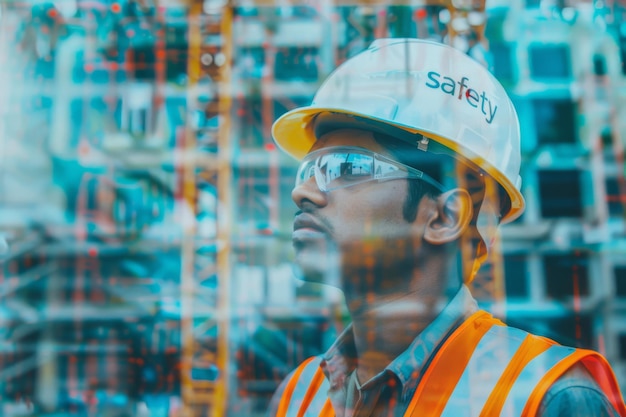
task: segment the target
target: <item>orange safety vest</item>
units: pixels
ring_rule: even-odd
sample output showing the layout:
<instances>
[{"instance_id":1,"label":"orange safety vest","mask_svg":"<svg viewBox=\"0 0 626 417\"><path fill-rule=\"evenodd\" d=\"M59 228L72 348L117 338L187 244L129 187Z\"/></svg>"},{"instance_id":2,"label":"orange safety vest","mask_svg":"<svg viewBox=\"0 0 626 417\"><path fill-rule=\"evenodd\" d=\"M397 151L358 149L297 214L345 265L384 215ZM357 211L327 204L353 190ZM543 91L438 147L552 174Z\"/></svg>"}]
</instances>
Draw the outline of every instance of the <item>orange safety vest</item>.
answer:
<instances>
[{"instance_id":1,"label":"orange safety vest","mask_svg":"<svg viewBox=\"0 0 626 417\"><path fill-rule=\"evenodd\" d=\"M456 417L461 416L535 416L546 392L554 382L575 364L581 363L591 374L620 416L626 417L626 409L615 377L607 361L598 352L561 346L554 341L507 326L483 310L474 314L458 327L437 352L418 386L403 417L430 416ZM329 384L319 365L322 358L313 357L301 364L293 374L284 391L278 407L277 417L334 417L335 413L327 394Z\"/></svg>"}]
</instances>

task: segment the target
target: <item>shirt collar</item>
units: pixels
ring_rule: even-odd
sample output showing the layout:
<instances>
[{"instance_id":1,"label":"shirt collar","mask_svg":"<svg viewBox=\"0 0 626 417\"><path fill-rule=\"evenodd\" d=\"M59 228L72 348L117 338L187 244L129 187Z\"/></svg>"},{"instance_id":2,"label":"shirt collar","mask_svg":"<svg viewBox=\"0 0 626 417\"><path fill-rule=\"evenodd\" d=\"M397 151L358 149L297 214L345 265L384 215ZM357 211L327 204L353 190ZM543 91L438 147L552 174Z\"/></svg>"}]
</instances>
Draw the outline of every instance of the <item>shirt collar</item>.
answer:
<instances>
[{"instance_id":1,"label":"shirt collar","mask_svg":"<svg viewBox=\"0 0 626 417\"><path fill-rule=\"evenodd\" d=\"M403 388L411 379L415 380L421 373L426 362L447 335L453 330L464 320L479 309L467 286L462 285L458 292L435 319L416 337L409 347L388 365L383 372L387 371L391 372L397 376ZM356 368L357 358L352 325L349 325L338 337L331 347L326 352L320 365L330 383L330 391L346 388L345 384L350 373Z\"/></svg>"}]
</instances>

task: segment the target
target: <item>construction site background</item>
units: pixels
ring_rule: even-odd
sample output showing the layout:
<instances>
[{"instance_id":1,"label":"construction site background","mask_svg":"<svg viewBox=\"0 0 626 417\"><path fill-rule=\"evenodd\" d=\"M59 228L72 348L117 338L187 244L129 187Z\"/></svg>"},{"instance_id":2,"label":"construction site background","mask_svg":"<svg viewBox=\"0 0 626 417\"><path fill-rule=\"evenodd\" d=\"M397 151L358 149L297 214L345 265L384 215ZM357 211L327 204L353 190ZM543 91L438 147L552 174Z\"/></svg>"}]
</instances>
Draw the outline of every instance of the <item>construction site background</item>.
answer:
<instances>
[{"instance_id":1,"label":"construction site background","mask_svg":"<svg viewBox=\"0 0 626 417\"><path fill-rule=\"evenodd\" d=\"M454 45L489 67L509 92L519 112L522 134L522 190L528 206L522 218L501 228L489 258L471 288L479 303L510 324L566 344L600 350L611 363L624 390L626 386L626 188L623 163L626 122L626 6L615 0L411 1L128 0L2 0L0 10L0 234L9 245L0 245L0 416L261 416L280 381L303 359L324 351L349 320L340 296L327 288L296 281L292 273L291 224L295 208L290 198L297 164L277 150L269 134L272 121L291 108L309 104L320 83L337 65L382 37L420 37Z\"/></svg>"}]
</instances>

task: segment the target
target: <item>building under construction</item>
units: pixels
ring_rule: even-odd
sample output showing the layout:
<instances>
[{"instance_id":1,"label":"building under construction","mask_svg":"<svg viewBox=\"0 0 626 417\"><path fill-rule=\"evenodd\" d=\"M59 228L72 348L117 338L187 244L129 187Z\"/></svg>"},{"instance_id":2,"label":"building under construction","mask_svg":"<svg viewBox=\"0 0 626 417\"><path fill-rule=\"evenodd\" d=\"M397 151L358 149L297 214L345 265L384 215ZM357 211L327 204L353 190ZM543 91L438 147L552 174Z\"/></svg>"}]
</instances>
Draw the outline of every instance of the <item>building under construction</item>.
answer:
<instances>
[{"instance_id":1,"label":"building under construction","mask_svg":"<svg viewBox=\"0 0 626 417\"><path fill-rule=\"evenodd\" d=\"M262 416L278 383L305 358L322 352L350 320L339 296L326 289L292 279L291 224L295 210L290 194L297 165L274 146L270 132L272 122L284 112L309 103L322 80L341 62L365 49L377 37L419 37L451 44L489 67L514 99L522 125L522 190L528 206L522 218L502 228L487 262L472 285L478 302L510 324L569 345L597 349L609 360L626 390L626 186L623 158L626 130L626 7L615 0L416 1L118 0L4 0L0 5L0 231L8 243L0 257L0 414L4 416Z\"/></svg>"}]
</instances>

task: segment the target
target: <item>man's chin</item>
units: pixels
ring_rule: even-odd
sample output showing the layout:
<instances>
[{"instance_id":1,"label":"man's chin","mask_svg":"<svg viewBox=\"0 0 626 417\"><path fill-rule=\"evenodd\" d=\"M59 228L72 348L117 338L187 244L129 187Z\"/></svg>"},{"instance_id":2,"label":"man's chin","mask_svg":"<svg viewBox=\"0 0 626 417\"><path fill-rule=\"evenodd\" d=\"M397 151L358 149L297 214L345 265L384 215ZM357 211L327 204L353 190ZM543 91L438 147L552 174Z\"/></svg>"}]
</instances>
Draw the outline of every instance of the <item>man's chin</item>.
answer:
<instances>
[{"instance_id":1,"label":"man's chin","mask_svg":"<svg viewBox=\"0 0 626 417\"><path fill-rule=\"evenodd\" d=\"M294 264L294 273L297 278L307 282L329 285L340 287L339 281L340 271L339 258L336 254L322 253L311 251L301 250L296 252Z\"/></svg>"}]
</instances>

